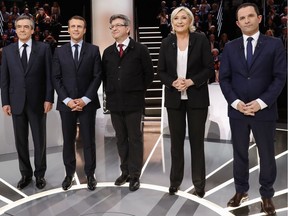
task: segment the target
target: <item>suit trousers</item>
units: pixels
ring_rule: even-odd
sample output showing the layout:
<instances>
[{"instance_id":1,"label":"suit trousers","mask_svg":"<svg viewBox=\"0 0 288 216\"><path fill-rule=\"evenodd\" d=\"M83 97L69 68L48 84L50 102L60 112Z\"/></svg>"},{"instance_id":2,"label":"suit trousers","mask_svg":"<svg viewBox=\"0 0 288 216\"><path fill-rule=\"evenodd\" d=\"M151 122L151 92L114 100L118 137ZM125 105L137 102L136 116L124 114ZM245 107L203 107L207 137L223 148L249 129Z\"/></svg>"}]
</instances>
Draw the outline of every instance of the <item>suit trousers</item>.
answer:
<instances>
[{"instance_id":1,"label":"suit trousers","mask_svg":"<svg viewBox=\"0 0 288 216\"><path fill-rule=\"evenodd\" d=\"M62 123L63 141L64 139L63 148L63 159L65 167L66 175L73 176L76 170L76 163L75 146L77 131L77 123L79 119L79 136L81 140L83 147L84 159L85 163L84 165L84 169L86 176L94 175L96 167L96 153L95 132L96 110L84 110L79 112L78 111L70 112L60 111L60 114Z\"/></svg>"},{"instance_id":2,"label":"suit trousers","mask_svg":"<svg viewBox=\"0 0 288 216\"><path fill-rule=\"evenodd\" d=\"M188 101L182 99L181 106L177 109L167 108L169 129L170 130L171 144L171 162L170 181L170 185L175 187L179 187L182 183L184 172L184 143L186 132L186 116L188 121L188 132L190 145L191 159L191 165L192 181L194 186L197 191L202 191L205 187L205 180L206 174L205 163L204 144L205 124L207 116L208 108L199 108L199 109L188 107Z\"/></svg>"},{"instance_id":3,"label":"suit trousers","mask_svg":"<svg viewBox=\"0 0 288 216\"><path fill-rule=\"evenodd\" d=\"M121 162L120 168L123 173L128 174L133 178L140 178L143 162L143 135L141 130L142 108L141 110L131 111L123 111L119 112L111 111L111 118L112 124L116 133L118 153L120 157L120 164Z\"/></svg>"},{"instance_id":4,"label":"suit trousers","mask_svg":"<svg viewBox=\"0 0 288 216\"><path fill-rule=\"evenodd\" d=\"M260 174L259 176L260 190L259 190L262 197L269 198L273 197L274 193L273 185L276 179L276 166L274 146L274 142L276 123L275 121L255 121L252 117L248 117L244 119L234 119L230 118L230 124L232 136L234 161L233 162L233 172L236 192L247 192L249 189L249 154L248 150L249 146L249 140L251 129L255 139L260 159Z\"/></svg>"},{"instance_id":5,"label":"suit trousers","mask_svg":"<svg viewBox=\"0 0 288 216\"><path fill-rule=\"evenodd\" d=\"M25 104L24 109L22 113L18 115L12 114L15 142L18 156L19 164L19 168L22 176L26 176L31 177L33 176L33 172L30 161L29 154L29 144L28 140L29 134L29 123L31 129L34 146L34 163L35 167L34 176L37 177L44 177L47 168L46 155L46 119L47 115L44 112L44 101L43 103L43 112L38 113L31 109L27 103Z\"/></svg>"}]
</instances>

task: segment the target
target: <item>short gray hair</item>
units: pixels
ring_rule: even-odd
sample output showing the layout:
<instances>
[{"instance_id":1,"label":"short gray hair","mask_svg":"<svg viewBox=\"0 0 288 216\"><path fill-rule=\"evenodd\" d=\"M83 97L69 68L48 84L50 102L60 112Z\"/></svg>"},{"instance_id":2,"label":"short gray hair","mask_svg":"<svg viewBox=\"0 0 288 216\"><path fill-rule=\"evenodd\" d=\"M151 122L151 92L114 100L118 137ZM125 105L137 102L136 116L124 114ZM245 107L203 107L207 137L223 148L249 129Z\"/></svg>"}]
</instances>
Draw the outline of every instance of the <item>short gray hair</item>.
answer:
<instances>
[{"instance_id":1,"label":"short gray hair","mask_svg":"<svg viewBox=\"0 0 288 216\"><path fill-rule=\"evenodd\" d=\"M115 14L111 16L109 22L111 24L113 20L118 19L122 19L124 21L124 25L129 26L130 26L130 20L126 15L120 14Z\"/></svg>"},{"instance_id":2,"label":"short gray hair","mask_svg":"<svg viewBox=\"0 0 288 216\"><path fill-rule=\"evenodd\" d=\"M22 16L18 16L15 21L15 28L17 26L17 22L20 20L29 20L30 21L30 25L33 30L34 30L35 26L34 20L30 17L26 15L20 15Z\"/></svg>"}]
</instances>

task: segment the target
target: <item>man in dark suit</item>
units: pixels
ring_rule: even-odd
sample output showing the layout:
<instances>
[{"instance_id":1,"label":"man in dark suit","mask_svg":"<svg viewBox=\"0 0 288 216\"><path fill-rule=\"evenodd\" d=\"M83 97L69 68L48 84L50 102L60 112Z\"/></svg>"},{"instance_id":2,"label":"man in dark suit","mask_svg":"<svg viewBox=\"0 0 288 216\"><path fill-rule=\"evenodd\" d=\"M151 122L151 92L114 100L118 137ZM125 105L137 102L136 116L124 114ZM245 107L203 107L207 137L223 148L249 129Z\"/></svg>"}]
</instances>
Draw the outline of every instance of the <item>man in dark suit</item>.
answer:
<instances>
[{"instance_id":1,"label":"man in dark suit","mask_svg":"<svg viewBox=\"0 0 288 216\"><path fill-rule=\"evenodd\" d=\"M274 193L273 185L276 178L276 165L274 153L274 139L277 115L277 99L285 83L287 70L287 66L286 57L283 45L279 39L271 37L265 36L259 32L259 26L262 18L256 5L252 3L244 3L238 7L236 14L237 21L236 22L242 32L243 36L226 44L224 50L221 60L220 71L220 83L221 89L228 103L228 113L230 121L234 154L233 171L236 193L228 203L229 207L236 207L248 198L249 180L249 162L248 158L249 138L251 130L254 136L258 150L260 159L260 173L259 182L261 186L259 191L262 199L262 208L265 213L269 215L276 213L272 200Z\"/></svg>"},{"instance_id":2,"label":"man in dark suit","mask_svg":"<svg viewBox=\"0 0 288 216\"><path fill-rule=\"evenodd\" d=\"M52 55L49 46L41 42L32 41L31 36L34 31L34 24L33 20L26 16L20 16L15 20L16 31L19 38L18 42L3 48L1 71L1 90L2 104L4 113L10 116L12 115L16 147L18 155L20 170L22 177L17 186L18 189L22 189L28 185L32 180L33 172L30 162L29 155L29 146L28 141L29 123L31 128L34 145L34 158L35 168L34 175L36 178L36 184L37 188L41 189L45 187L46 183L44 176L46 171L46 113L51 110L54 97L53 87L51 81L51 65Z\"/></svg>"},{"instance_id":3,"label":"man in dark suit","mask_svg":"<svg viewBox=\"0 0 288 216\"><path fill-rule=\"evenodd\" d=\"M72 186L73 178L76 168L75 144L78 119L80 124L80 136L82 141L85 161L84 170L87 177L87 188L94 191L97 183L95 178L96 158L95 129L95 124L96 112L100 105L97 92L102 80L101 75L101 59L98 46L87 43L82 40L86 31L86 22L84 18L80 16L73 16L68 22L68 31L70 35L71 41L61 47L56 49L53 58L53 83L58 95L57 108L60 112L62 124L63 142L63 159L65 167L66 176L62 184L62 189L67 190Z\"/></svg>"},{"instance_id":4,"label":"man in dark suit","mask_svg":"<svg viewBox=\"0 0 288 216\"><path fill-rule=\"evenodd\" d=\"M113 126L116 132L118 152L120 157L121 163L120 167L122 172L121 176L115 180L115 185L121 185L130 179L129 188L132 192L139 188L140 184L139 178L140 178L143 160L143 144L141 126L141 121L144 107L146 90L153 80L153 68L151 59L147 47L136 42L129 37L130 31L130 21L128 17L119 13L110 18L110 27L112 35L116 42L104 50L102 59L103 65L104 83L104 87L106 94L106 104L107 108L111 113L111 118Z\"/></svg>"}]
</instances>

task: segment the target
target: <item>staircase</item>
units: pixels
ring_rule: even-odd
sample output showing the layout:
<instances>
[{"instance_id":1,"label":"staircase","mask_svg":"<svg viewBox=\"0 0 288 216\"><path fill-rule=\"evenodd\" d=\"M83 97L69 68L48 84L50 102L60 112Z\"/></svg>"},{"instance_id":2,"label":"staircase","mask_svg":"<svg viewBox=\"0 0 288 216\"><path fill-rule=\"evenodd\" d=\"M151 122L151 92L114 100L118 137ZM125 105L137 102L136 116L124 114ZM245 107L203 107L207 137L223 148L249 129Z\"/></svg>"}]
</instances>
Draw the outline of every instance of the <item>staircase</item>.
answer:
<instances>
[{"instance_id":1,"label":"staircase","mask_svg":"<svg viewBox=\"0 0 288 216\"><path fill-rule=\"evenodd\" d=\"M59 35L58 44L57 43L58 47L60 47L64 44L70 41L70 36L68 32L68 26L62 26L62 28Z\"/></svg>"},{"instance_id":2,"label":"staircase","mask_svg":"<svg viewBox=\"0 0 288 216\"><path fill-rule=\"evenodd\" d=\"M147 90L145 100L144 122L151 122L160 123L161 119L161 115L162 93L162 85L159 78L157 74L157 68L159 52L162 38L158 27L139 27L138 32L139 30L139 42L147 46L151 56L153 64L154 72L154 79L152 83L148 89Z\"/></svg>"}]
</instances>

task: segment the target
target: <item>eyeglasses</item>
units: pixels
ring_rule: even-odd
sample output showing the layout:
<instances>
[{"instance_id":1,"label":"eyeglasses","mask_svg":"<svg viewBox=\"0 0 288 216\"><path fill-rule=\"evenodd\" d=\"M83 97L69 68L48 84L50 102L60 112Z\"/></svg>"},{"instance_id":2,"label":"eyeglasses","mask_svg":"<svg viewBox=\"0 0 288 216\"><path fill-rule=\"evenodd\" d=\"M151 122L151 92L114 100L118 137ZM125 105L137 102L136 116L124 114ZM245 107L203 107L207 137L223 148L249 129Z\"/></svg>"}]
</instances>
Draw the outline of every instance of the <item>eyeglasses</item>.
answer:
<instances>
[{"instance_id":1,"label":"eyeglasses","mask_svg":"<svg viewBox=\"0 0 288 216\"><path fill-rule=\"evenodd\" d=\"M110 31L111 30L115 27L116 28L127 26L128 25L122 24L117 24L109 26Z\"/></svg>"}]
</instances>

